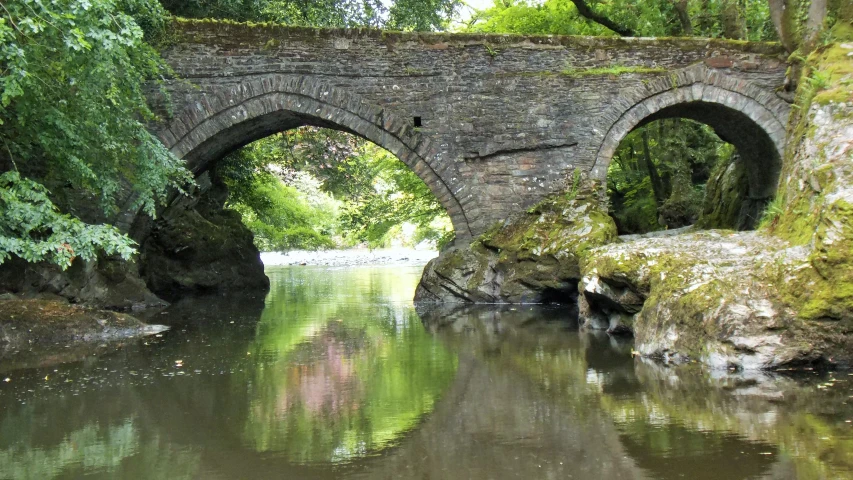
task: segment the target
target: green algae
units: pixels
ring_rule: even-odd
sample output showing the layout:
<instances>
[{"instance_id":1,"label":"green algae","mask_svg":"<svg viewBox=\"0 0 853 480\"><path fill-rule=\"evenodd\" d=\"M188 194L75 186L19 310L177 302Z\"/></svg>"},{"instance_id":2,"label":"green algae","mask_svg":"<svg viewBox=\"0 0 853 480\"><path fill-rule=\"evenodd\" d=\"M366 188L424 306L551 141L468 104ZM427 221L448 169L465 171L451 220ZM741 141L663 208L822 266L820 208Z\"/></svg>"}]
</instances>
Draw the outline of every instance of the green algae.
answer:
<instances>
[{"instance_id":1,"label":"green algae","mask_svg":"<svg viewBox=\"0 0 853 480\"><path fill-rule=\"evenodd\" d=\"M564 69L561 73L566 76L573 77L603 76L608 75L619 76L627 74L658 74L665 73L668 69L660 67L631 66L619 65L613 65L608 67L586 68L570 68Z\"/></svg>"}]
</instances>

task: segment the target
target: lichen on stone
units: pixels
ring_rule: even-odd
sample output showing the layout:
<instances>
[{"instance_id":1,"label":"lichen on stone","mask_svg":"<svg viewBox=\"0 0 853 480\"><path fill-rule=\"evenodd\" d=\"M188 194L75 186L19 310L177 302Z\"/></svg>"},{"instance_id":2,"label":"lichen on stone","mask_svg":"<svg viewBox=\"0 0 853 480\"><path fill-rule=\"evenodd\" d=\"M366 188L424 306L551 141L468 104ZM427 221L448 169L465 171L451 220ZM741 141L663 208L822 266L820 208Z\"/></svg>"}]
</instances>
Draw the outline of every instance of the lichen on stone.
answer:
<instances>
[{"instance_id":1,"label":"lichen on stone","mask_svg":"<svg viewBox=\"0 0 853 480\"><path fill-rule=\"evenodd\" d=\"M440 301L447 302L504 303L540 303L546 301L573 301L580 274L579 262L592 248L617 240L616 227L611 217L607 214L600 184L587 178L577 170L568 181L565 191L550 196L516 217L493 226L467 246L452 248L428 264L415 297L417 302Z\"/></svg>"}]
</instances>

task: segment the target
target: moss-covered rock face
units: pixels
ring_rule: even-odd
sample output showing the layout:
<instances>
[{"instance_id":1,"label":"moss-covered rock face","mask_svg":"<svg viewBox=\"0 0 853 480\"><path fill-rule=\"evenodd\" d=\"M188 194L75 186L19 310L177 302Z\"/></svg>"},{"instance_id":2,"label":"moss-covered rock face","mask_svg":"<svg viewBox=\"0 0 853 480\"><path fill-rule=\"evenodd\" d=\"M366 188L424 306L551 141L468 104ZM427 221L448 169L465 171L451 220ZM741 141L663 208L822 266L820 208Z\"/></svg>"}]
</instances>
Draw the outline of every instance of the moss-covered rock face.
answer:
<instances>
[{"instance_id":1,"label":"moss-covered rock face","mask_svg":"<svg viewBox=\"0 0 853 480\"><path fill-rule=\"evenodd\" d=\"M269 289L269 281L265 274L258 249L254 246L252 233L244 226L238 212L221 209L228 194L223 185L215 184L200 197L194 200L183 199L170 207L155 224L141 248L140 274L151 290L164 298L172 300L188 293L229 293L251 290L265 292Z\"/></svg>"},{"instance_id":2,"label":"moss-covered rock face","mask_svg":"<svg viewBox=\"0 0 853 480\"><path fill-rule=\"evenodd\" d=\"M713 231L666 237L640 239L593 249L582 264L580 312L587 327L632 330L636 337L636 349L642 354L676 361L697 360L716 366L752 369L819 363L853 366L853 102L822 101L821 92L836 92L853 83L853 75L834 75L815 93L813 83L803 82L798 97L799 110L791 125L780 190L758 231L749 233ZM846 61L853 65L853 43L829 44L810 58L805 73L825 71L823 61L837 58L836 49L846 49Z\"/></svg>"},{"instance_id":3,"label":"moss-covered rock face","mask_svg":"<svg viewBox=\"0 0 853 480\"><path fill-rule=\"evenodd\" d=\"M721 162L711 174L706 186L702 212L695 225L700 228L707 229L717 229L750 230L756 227L767 201L766 199L755 200L749 198L749 186L746 166L739 154L734 153L729 162Z\"/></svg>"},{"instance_id":4,"label":"moss-covered rock face","mask_svg":"<svg viewBox=\"0 0 853 480\"><path fill-rule=\"evenodd\" d=\"M853 331L853 257L853 151L853 104L812 105L804 127L796 130L803 133L795 147L791 149L789 168L791 172L780 193L785 207L779 214L768 221L767 232L798 244L810 245L809 268L790 273L790 281L780 286L789 303L802 305L799 313L804 319L836 321L848 332Z\"/></svg>"},{"instance_id":5,"label":"moss-covered rock face","mask_svg":"<svg viewBox=\"0 0 853 480\"><path fill-rule=\"evenodd\" d=\"M578 170L565 192L549 197L523 214L491 228L468 246L451 248L428 264L415 295L415 302L531 303L540 303L550 301L573 301L580 276L580 260L593 248L617 240L616 227L602 200L601 185L584 177Z\"/></svg>"}]
</instances>

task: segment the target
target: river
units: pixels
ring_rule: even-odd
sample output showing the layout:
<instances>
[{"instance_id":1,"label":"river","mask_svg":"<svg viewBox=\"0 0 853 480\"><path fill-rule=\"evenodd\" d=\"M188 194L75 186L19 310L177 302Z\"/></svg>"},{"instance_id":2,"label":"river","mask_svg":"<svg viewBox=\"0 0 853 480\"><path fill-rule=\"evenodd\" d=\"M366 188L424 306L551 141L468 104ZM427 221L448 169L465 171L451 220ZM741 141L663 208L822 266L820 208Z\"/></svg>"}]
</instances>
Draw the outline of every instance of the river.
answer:
<instances>
[{"instance_id":1,"label":"river","mask_svg":"<svg viewBox=\"0 0 853 480\"><path fill-rule=\"evenodd\" d=\"M853 373L840 372L787 375L707 371L697 366L671 368L632 356L631 341L578 331L573 310L558 306L488 306L415 310L411 299L422 268L416 265L338 267L298 266L267 267L272 289L266 298L205 298L182 301L148 320L171 325L173 330L79 362L0 372L0 479L94 478L197 479L277 478L430 479L573 479L659 478L664 479L853 478Z\"/></svg>"}]
</instances>

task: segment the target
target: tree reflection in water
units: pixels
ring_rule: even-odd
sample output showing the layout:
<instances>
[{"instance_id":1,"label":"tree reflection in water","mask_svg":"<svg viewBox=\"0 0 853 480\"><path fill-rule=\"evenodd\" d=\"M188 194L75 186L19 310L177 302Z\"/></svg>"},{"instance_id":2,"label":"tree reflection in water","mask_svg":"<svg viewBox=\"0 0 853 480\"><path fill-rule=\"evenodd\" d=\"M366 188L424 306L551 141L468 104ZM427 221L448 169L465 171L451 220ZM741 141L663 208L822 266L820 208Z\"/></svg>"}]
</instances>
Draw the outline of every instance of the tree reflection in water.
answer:
<instances>
[{"instance_id":1,"label":"tree reflection in water","mask_svg":"<svg viewBox=\"0 0 853 480\"><path fill-rule=\"evenodd\" d=\"M853 478L853 409L849 404L853 389L846 372L811 376L805 380L765 374L719 374L693 366L671 368L631 357L631 342L577 331L566 310L531 306L456 307L416 313L410 301L420 269L381 268L319 269L294 267L271 270L273 289L264 303L212 298L178 303L156 319L175 326L167 335L128 346L117 354L58 366L12 371L12 381L0 383L0 478L297 478L304 479L491 478Z\"/></svg>"}]
</instances>

